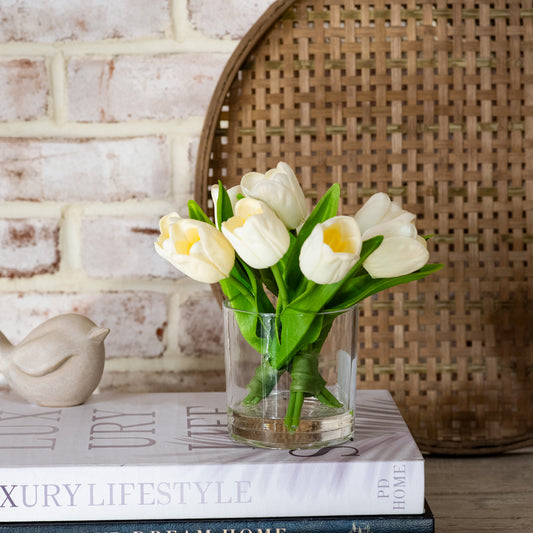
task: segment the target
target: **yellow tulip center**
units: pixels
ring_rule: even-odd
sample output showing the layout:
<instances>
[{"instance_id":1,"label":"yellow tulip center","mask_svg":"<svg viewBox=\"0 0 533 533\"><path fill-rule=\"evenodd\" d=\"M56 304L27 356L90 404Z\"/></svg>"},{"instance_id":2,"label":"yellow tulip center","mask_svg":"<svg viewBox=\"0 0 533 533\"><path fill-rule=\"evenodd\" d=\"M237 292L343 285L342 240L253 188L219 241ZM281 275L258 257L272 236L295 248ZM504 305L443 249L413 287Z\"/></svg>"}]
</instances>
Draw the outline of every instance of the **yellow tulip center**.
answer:
<instances>
[{"instance_id":1,"label":"yellow tulip center","mask_svg":"<svg viewBox=\"0 0 533 533\"><path fill-rule=\"evenodd\" d=\"M253 202L255 203L250 203L246 204L246 208L241 210L238 214L245 219L248 219L249 217L263 213L263 210L261 206L258 202Z\"/></svg>"},{"instance_id":2,"label":"yellow tulip center","mask_svg":"<svg viewBox=\"0 0 533 533\"><path fill-rule=\"evenodd\" d=\"M183 255L189 255L191 247L200 240L200 236L199 236L197 228L192 227L188 229L185 233L185 239L176 242L176 253Z\"/></svg>"},{"instance_id":3,"label":"yellow tulip center","mask_svg":"<svg viewBox=\"0 0 533 533\"><path fill-rule=\"evenodd\" d=\"M353 244L350 240L343 240L342 233L335 223L324 230L324 243L328 245L335 253L354 253L354 249Z\"/></svg>"},{"instance_id":4,"label":"yellow tulip center","mask_svg":"<svg viewBox=\"0 0 533 533\"><path fill-rule=\"evenodd\" d=\"M263 209L259 203L254 201L255 202L247 202L246 204L242 204L237 214L229 219L225 222L226 226L232 231L243 226L250 217L263 213Z\"/></svg>"}]
</instances>

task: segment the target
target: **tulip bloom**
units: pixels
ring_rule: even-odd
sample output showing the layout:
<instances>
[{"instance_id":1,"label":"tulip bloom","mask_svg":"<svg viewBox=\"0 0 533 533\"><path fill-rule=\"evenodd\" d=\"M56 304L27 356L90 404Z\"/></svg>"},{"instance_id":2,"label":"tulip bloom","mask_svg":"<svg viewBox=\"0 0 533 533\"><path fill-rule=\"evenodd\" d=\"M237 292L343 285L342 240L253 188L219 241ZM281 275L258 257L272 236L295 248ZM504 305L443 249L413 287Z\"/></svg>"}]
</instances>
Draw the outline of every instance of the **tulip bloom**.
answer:
<instances>
[{"instance_id":1,"label":"tulip bloom","mask_svg":"<svg viewBox=\"0 0 533 533\"><path fill-rule=\"evenodd\" d=\"M344 216L337 216L316 225L302 246L299 258L300 269L306 278L319 284L325 284L334 283L343 279L359 259L362 243L361 235L358 225L352 217Z\"/></svg>"},{"instance_id":2,"label":"tulip bloom","mask_svg":"<svg viewBox=\"0 0 533 533\"><path fill-rule=\"evenodd\" d=\"M271 169L264 174L253 172L248 173L243 176L241 182L241 188L244 195L261 201L267 204L283 222L288 229L295 229L304 221L307 215L307 208L304 194L291 167L284 162L280 162L275 169Z\"/></svg>"},{"instance_id":3,"label":"tulip bloom","mask_svg":"<svg viewBox=\"0 0 533 533\"><path fill-rule=\"evenodd\" d=\"M396 204L384 193L375 193L361 208L354 217L361 229L363 242L377 235L381 235L385 238L382 243L367 259L362 265L373 278L389 278L409 274L419 269L426 264L429 258L426 241L418 236L416 228L413 222L415 215L402 209Z\"/></svg>"},{"instance_id":4,"label":"tulip bloom","mask_svg":"<svg viewBox=\"0 0 533 533\"><path fill-rule=\"evenodd\" d=\"M235 216L222 223L221 230L243 261L253 268L262 269L270 267L276 264L288 250L290 243L290 237L287 229L283 223L267 205L260 201L250 198L243 198L235 204Z\"/></svg>"},{"instance_id":5,"label":"tulip bloom","mask_svg":"<svg viewBox=\"0 0 533 533\"><path fill-rule=\"evenodd\" d=\"M363 266L368 273L374 278L390 278L409 274L418 270L427 263L429 256L426 241L421 237L412 238L404 236L393 236L385 238L379 247L364 261Z\"/></svg>"},{"instance_id":6,"label":"tulip bloom","mask_svg":"<svg viewBox=\"0 0 533 533\"><path fill-rule=\"evenodd\" d=\"M161 234L155 244L155 249L157 253L186 275L200 282L211 283L217 282L228 277L234 265L235 253L231 245L219 230L205 222L181 218L176 212L161 218L160 225Z\"/></svg>"}]
</instances>

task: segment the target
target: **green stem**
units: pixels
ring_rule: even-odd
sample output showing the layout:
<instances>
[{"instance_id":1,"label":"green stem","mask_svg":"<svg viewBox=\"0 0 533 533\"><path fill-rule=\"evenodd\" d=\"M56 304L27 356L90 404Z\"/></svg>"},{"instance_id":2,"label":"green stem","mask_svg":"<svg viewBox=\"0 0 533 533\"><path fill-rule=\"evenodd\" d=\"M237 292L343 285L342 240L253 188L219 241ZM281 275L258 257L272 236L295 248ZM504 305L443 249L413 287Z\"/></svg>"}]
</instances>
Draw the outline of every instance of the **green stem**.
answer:
<instances>
[{"instance_id":1,"label":"green stem","mask_svg":"<svg viewBox=\"0 0 533 533\"><path fill-rule=\"evenodd\" d=\"M292 421L292 417L294 410L295 397L295 393L291 392L289 395L289 397L285 418L285 424L286 428L290 430L291 425Z\"/></svg>"},{"instance_id":2,"label":"green stem","mask_svg":"<svg viewBox=\"0 0 533 533\"><path fill-rule=\"evenodd\" d=\"M284 424L289 432L294 432L298 428L300 421L300 416L305 396L303 392L291 392L289 399L289 404L286 415Z\"/></svg>"},{"instance_id":3,"label":"green stem","mask_svg":"<svg viewBox=\"0 0 533 533\"><path fill-rule=\"evenodd\" d=\"M276 264L271 267L271 269L278 287L278 299L276 312L279 314L280 310L285 306L288 301L288 295L286 286L278 264Z\"/></svg>"},{"instance_id":4,"label":"green stem","mask_svg":"<svg viewBox=\"0 0 533 533\"><path fill-rule=\"evenodd\" d=\"M248 301L252 306L255 306L255 301L248 288L248 287L235 277L231 275L231 283L234 284L237 289Z\"/></svg>"}]
</instances>

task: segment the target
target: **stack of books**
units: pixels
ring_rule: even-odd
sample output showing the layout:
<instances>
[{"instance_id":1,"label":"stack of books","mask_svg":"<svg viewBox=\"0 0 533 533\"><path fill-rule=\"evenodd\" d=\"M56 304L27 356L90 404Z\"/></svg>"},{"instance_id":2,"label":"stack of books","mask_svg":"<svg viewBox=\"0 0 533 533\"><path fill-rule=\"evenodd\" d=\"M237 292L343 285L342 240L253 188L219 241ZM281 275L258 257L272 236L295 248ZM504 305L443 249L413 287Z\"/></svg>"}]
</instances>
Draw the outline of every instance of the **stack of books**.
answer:
<instances>
[{"instance_id":1,"label":"stack of books","mask_svg":"<svg viewBox=\"0 0 533 533\"><path fill-rule=\"evenodd\" d=\"M386 391L358 391L357 399L355 439L342 445L317 449L291 451L258 449L236 443L227 436L225 393L96 394L84 405L67 408L48 408L31 405L11 394L0 395L0 532L153 533L360 533L428 533L434 531L434 518L424 499L424 460L390 394Z\"/></svg>"}]
</instances>

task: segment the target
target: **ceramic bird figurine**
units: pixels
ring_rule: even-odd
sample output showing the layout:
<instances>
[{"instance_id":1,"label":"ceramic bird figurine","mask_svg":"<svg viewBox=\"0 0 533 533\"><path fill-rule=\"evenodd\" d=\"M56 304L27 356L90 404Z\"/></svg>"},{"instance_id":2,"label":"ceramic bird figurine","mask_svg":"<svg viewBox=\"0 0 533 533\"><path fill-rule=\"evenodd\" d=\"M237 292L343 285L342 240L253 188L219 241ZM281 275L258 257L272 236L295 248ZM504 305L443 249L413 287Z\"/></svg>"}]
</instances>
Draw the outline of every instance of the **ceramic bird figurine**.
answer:
<instances>
[{"instance_id":1,"label":"ceramic bird figurine","mask_svg":"<svg viewBox=\"0 0 533 533\"><path fill-rule=\"evenodd\" d=\"M86 401L98 385L103 373L105 358L104 340L110 329L98 327L87 317L77 314L64 314L49 319L36 328L23 340L14 347L0 331L0 367L7 381L13 390L30 402L49 407L64 407L77 405Z\"/></svg>"}]
</instances>

